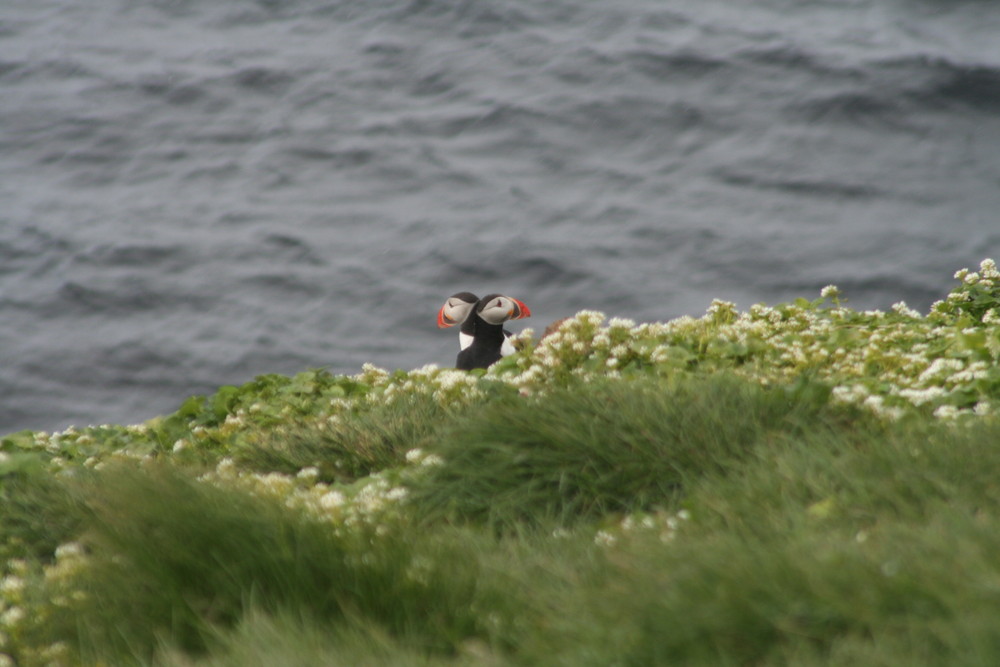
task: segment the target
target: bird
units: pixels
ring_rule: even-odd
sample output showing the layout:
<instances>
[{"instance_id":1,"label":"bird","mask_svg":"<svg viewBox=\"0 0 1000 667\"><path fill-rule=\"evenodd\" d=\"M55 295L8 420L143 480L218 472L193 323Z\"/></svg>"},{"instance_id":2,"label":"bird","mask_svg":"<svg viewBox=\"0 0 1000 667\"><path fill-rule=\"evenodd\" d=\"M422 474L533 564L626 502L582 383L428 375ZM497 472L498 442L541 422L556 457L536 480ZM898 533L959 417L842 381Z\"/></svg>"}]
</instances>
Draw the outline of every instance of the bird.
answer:
<instances>
[{"instance_id":1,"label":"bird","mask_svg":"<svg viewBox=\"0 0 1000 667\"><path fill-rule=\"evenodd\" d=\"M474 321L468 317L472 313L480 298L471 292L459 292L450 296L439 310L437 322L439 328L451 327L457 324L461 324L459 335L460 350L464 350L473 343Z\"/></svg>"},{"instance_id":2,"label":"bird","mask_svg":"<svg viewBox=\"0 0 1000 667\"><path fill-rule=\"evenodd\" d=\"M457 369L466 370L488 367L502 358L504 343L508 340L502 325L509 320L530 317L530 311L524 303L516 299L499 294L490 294L480 299L467 319L473 321L471 345L460 351L456 363Z\"/></svg>"},{"instance_id":3,"label":"bird","mask_svg":"<svg viewBox=\"0 0 1000 667\"><path fill-rule=\"evenodd\" d=\"M439 311L438 316L438 328L445 328L461 323L459 335L460 350L464 350L472 344L475 324L475 319L469 317L480 298L470 292L459 292L449 297ZM510 330L503 329L504 339L501 348L501 356L508 356L517 351L511 340L513 334Z\"/></svg>"},{"instance_id":4,"label":"bird","mask_svg":"<svg viewBox=\"0 0 1000 667\"><path fill-rule=\"evenodd\" d=\"M460 349L455 366L463 371L478 368L486 368L500 359L515 351L508 339L513 334L503 329L503 323L513 319L522 319L530 316L530 309L520 300L500 294L490 294L472 304L472 293L462 292L450 297L438 312L438 327L449 327L461 322L460 339Z\"/></svg>"}]
</instances>

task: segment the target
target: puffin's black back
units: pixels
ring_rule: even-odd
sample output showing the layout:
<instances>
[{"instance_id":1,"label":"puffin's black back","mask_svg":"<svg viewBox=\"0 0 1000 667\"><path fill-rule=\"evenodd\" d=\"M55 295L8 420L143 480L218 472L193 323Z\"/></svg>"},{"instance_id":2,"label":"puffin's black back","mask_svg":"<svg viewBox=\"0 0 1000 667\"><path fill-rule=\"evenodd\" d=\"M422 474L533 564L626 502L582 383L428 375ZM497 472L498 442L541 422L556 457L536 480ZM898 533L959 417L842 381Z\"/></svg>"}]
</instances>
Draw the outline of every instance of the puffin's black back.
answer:
<instances>
[{"instance_id":1,"label":"puffin's black back","mask_svg":"<svg viewBox=\"0 0 1000 667\"><path fill-rule=\"evenodd\" d=\"M473 343L458 354L456 365L457 369L468 370L479 368L486 368L502 358L501 349L505 338L505 334L502 324L491 324L483 319L479 314L485 304L501 295L491 294L480 299L476 307L463 324L462 331L473 336Z\"/></svg>"},{"instance_id":2,"label":"puffin's black back","mask_svg":"<svg viewBox=\"0 0 1000 667\"><path fill-rule=\"evenodd\" d=\"M473 343L459 353L456 362L456 368L463 370L469 370L477 368L486 368L501 359L501 348L505 337L502 325L489 324L475 314L468 319L474 320Z\"/></svg>"}]
</instances>

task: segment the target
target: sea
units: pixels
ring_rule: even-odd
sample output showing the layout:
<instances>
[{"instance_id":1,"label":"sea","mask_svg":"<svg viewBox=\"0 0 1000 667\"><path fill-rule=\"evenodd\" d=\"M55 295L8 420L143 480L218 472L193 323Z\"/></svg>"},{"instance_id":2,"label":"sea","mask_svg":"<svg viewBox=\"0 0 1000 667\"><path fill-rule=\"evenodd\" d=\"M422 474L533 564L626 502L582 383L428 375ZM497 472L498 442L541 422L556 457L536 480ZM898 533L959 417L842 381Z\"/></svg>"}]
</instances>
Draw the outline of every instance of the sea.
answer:
<instances>
[{"instance_id":1,"label":"sea","mask_svg":"<svg viewBox=\"0 0 1000 667\"><path fill-rule=\"evenodd\" d=\"M536 328L585 308L642 322L702 315L714 298L739 306L817 297L824 285L838 285L851 307L888 309L900 300L923 312L952 288L954 271L1000 255L1000 6L986 0L142 0L33 0L0 3L0 432L139 422L175 410L185 397L272 373L290 374L315 367L353 375L367 362L389 369L454 364L458 332L436 328L436 311L452 292L503 293L528 303L533 318L515 324Z\"/></svg>"}]
</instances>

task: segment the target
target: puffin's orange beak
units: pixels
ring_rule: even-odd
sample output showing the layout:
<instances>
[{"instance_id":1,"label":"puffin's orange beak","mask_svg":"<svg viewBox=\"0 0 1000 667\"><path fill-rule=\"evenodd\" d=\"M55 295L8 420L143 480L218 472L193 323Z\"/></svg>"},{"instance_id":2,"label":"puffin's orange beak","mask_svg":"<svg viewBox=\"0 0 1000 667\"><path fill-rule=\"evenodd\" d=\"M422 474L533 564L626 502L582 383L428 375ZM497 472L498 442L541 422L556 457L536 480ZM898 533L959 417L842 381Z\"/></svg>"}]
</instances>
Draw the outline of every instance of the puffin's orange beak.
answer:
<instances>
[{"instance_id":1,"label":"puffin's orange beak","mask_svg":"<svg viewBox=\"0 0 1000 667\"><path fill-rule=\"evenodd\" d=\"M447 304L439 310L437 320L437 324L439 328L445 328L453 326L456 322L444 312Z\"/></svg>"},{"instance_id":2,"label":"puffin's orange beak","mask_svg":"<svg viewBox=\"0 0 1000 667\"><path fill-rule=\"evenodd\" d=\"M531 313L529 308L522 301L509 297L508 298L516 304L516 306L511 315L511 319L521 319L530 317Z\"/></svg>"}]
</instances>

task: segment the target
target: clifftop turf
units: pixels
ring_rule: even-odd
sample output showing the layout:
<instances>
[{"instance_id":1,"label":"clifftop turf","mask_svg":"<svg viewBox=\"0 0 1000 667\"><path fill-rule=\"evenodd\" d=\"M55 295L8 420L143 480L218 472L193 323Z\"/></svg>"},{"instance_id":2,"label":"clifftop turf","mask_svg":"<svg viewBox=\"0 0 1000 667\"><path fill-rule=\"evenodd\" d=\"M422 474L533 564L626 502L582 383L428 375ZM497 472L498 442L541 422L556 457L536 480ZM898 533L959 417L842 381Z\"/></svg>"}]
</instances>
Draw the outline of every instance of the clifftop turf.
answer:
<instances>
[{"instance_id":1,"label":"clifftop turf","mask_svg":"<svg viewBox=\"0 0 1000 667\"><path fill-rule=\"evenodd\" d=\"M703 317L642 324L582 311L540 342L524 331L519 352L481 373L437 368L390 372L368 366L352 378L314 370L291 377L271 375L186 400L176 412L135 426L108 425L10 434L0 446L0 665L65 664L730 664L996 664L999 660L996 586L1000 460L1000 271L987 259L976 272L959 271L957 286L924 316L900 303L887 312L851 310L831 285L818 298L742 311L716 300Z\"/></svg>"}]
</instances>

